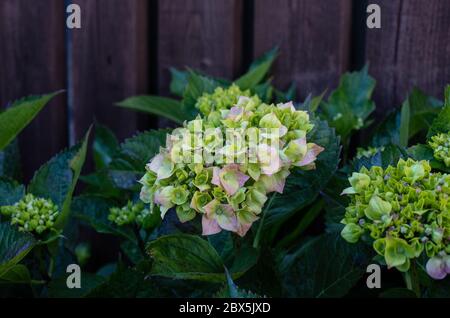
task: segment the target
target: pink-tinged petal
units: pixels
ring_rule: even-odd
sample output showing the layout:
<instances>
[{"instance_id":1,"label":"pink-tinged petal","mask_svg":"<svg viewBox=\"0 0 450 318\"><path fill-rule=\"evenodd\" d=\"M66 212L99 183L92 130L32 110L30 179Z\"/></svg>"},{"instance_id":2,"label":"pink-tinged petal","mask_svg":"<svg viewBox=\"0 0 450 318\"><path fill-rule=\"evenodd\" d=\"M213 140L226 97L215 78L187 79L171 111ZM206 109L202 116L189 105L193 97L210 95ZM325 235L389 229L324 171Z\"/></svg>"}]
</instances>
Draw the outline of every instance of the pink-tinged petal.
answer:
<instances>
[{"instance_id":1,"label":"pink-tinged petal","mask_svg":"<svg viewBox=\"0 0 450 318\"><path fill-rule=\"evenodd\" d=\"M236 232L238 228L238 223L236 215L231 205L227 204L222 204L221 206L222 214L216 214L215 217L217 222L221 228L229 231Z\"/></svg>"},{"instance_id":2,"label":"pink-tinged petal","mask_svg":"<svg viewBox=\"0 0 450 318\"><path fill-rule=\"evenodd\" d=\"M434 257L429 259L426 265L426 269L429 276L433 278L433 279L440 280L446 277L447 274L445 270L445 262L439 257Z\"/></svg>"},{"instance_id":3,"label":"pink-tinged petal","mask_svg":"<svg viewBox=\"0 0 450 318\"><path fill-rule=\"evenodd\" d=\"M315 161L317 157L324 149L324 148L319 146L315 144L314 143L310 149L308 149L308 150L304 157L301 161L294 164L296 166L302 167L303 166L307 166L311 164Z\"/></svg>"},{"instance_id":4,"label":"pink-tinged petal","mask_svg":"<svg viewBox=\"0 0 450 318\"><path fill-rule=\"evenodd\" d=\"M282 170L282 172L268 176L269 175L262 175L260 179L263 183L267 193L273 192L277 192L281 194L283 193L287 176L289 175L289 171L283 172Z\"/></svg>"},{"instance_id":5,"label":"pink-tinged petal","mask_svg":"<svg viewBox=\"0 0 450 318\"><path fill-rule=\"evenodd\" d=\"M262 174L271 175L277 172L281 169L282 165L282 161L278 153L278 151L275 147L271 147L266 144L260 144L257 149L257 155L261 170Z\"/></svg>"},{"instance_id":6,"label":"pink-tinged petal","mask_svg":"<svg viewBox=\"0 0 450 318\"><path fill-rule=\"evenodd\" d=\"M236 119L244 113L244 111L243 107L237 106L233 106L230 110L226 117L226 119L230 119L234 120Z\"/></svg>"},{"instance_id":7,"label":"pink-tinged petal","mask_svg":"<svg viewBox=\"0 0 450 318\"><path fill-rule=\"evenodd\" d=\"M283 137L288 132L288 128L283 125L279 128L279 137Z\"/></svg>"},{"instance_id":8,"label":"pink-tinged petal","mask_svg":"<svg viewBox=\"0 0 450 318\"><path fill-rule=\"evenodd\" d=\"M447 274L450 274L450 255L447 255L443 257L443 259L445 266L445 270Z\"/></svg>"},{"instance_id":9,"label":"pink-tinged petal","mask_svg":"<svg viewBox=\"0 0 450 318\"><path fill-rule=\"evenodd\" d=\"M203 215L202 220L202 235L211 235L219 233L222 230L215 219L211 219L209 218L205 215Z\"/></svg>"},{"instance_id":10,"label":"pink-tinged petal","mask_svg":"<svg viewBox=\"0 0 450 318\"><path fill-rule=\"evenodd\" d=\"M215 199L214 199L203 207L204 210L207 216L211 218L214 216L215 211L217 207L220 203L220 202Z\"/></svg>"},{"instance_id":11,"label":"pink-tinged petal","mask_svg":"<svg viewBox=\"0 0 450 318\"><path fill-rule=\"evenodd\" d=\"M244 237L250 228L251 228L252 224L239 224L238 228L236 232L240 237Z\"/></svg>"},{"instance_id":12,"label":"pink-tinged petal","mask_svg":"<svg viewBox=\"0 0 450 318\"><path fill-rule=\"evenodd\" d=\"M249 178L250 177L246 175L239 170L239 165L235 164L229 164L222 169L219 174L220 184L229 195L233 195L240 187L242 187Z\"/></svg>"},{"instance_id":13,"label":"pink-tinged petal","mask_svg":"<svg viewBox=\"0 0 450 318\"><path fill-rule=\"evenodd\" d=\"M164 155L162 154L158 154L153 158L149 164L147 164L147 169L157 174L164 160Z\"/></svg>"},{"instance_id":14,"label":"pink-tinged petal","mask_svg":"<svg viewBox=\"0 0 450 318\"><path fill-rule=\"evenodd\" d=\"M219 176L221 169L217 167L214 167L213 170L213 174L212 178L211 183L215 185L220 186L220 180Z\"/></svg>"}]
</instances>

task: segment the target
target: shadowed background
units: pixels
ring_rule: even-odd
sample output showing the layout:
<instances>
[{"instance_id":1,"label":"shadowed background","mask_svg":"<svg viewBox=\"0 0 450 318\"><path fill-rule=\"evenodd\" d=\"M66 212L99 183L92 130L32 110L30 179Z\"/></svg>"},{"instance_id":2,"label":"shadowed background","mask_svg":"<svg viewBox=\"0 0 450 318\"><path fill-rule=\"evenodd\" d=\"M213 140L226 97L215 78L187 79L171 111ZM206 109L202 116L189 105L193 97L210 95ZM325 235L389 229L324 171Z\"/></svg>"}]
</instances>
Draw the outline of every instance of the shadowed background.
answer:
<instances>
[{"instance_id":1,"label":"shadowed background","mask_svg":"<svg viewBox=\"0 0 450 318\"><path fill-rule=\"evenodd\" d=\"M231 79L243 72L254 58L277 45L281 50L273 68L274 82L279 88L286 89L294 79L297 84L297 95L301 100L310 93L317 94L336 86L339 75L346 71L360 68L365 62L370 62L369 72L378 81L374 96L378 114L400 105L412 87L417 86L427 93L443 99L443 89L450 77L450 0L371 0L381 6L381 29L367 29L365 25L367 0L187 0L38 0L1 0L0 6L0 104L3 108L8 102L25 95L45 93L63 88L68 92L56 98L26 129L19 138L25 179L29 179L33 172L53 155L81 137L94 120L111 128L121 140L137 131L164 125L162 121L113 106L114 103L135 94L156 94L169 95L169 67L182 68L186 66L214 75ZM81 5L82 30L67 30L65 7L72 2Z\"/></svg>"}]
</instances>

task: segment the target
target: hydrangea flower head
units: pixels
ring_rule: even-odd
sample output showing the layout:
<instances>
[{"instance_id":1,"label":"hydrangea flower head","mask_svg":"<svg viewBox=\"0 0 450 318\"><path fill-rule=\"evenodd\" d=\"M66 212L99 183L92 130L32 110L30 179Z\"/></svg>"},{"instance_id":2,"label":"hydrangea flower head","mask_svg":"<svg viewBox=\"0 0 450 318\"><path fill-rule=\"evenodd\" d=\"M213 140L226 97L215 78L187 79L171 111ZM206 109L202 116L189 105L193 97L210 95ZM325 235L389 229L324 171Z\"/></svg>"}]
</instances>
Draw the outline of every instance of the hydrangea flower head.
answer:
<instances>
[{"instance_id":1,"label":"hydrangea flower head","mask_svg":"<svg viewBox=\"0 0 450 318\"><path fill-rule=\"evenodd\" d=\"M2 214L10 218L12 225L17 225L20 231L31 232L38 234L41 234L48 230L52 229L55 221L59 213L58 207L50 200L36 197L32 194L27 194L18 202L11 206L4 206L0 208Z\"/></svg>"},{"instance_id":2,"label":"hydrangea flower head","mask_svg":"<svg viewBox=\"0 0 450 318\"><path fill-rule=\"evenodd\" d=\"M447 166L445 167L450 167L450 133L441 133L432 137L429 143L430 146L433 150L435 159L443 162Z\"/></svg>"},{"instance_id":3,"label":"hydrangea flower head","mask_svg":"<svg viewBox=\"0 0 450 318\"><path fill-rule=\"evenodd\" d=\"M390 166L385 169L375 166L370 169L362 168L359 173L353 173L349 180L351 187L344 190L342 194L351 195L351 203L346 209L345 216L342 222L345 226L341 233L342 237L350 243L356 243L362 238L371 242L375 251L384 258L388 267L394 267L401 271L409 270L411 260L417 258L424 252L428 258L427 271L432 278L443 278L449 271L447 254L450 254L450 174L432 173L429 161L415 161L411 159L406 160L400 159L396 167Z\"/></svg>"},{"instance_id":4,"label":"hydrangea flower head","mask_svg":"<svg viewBox=\"0 0 450 318\"><path fill-rule=\"evenodd\" d=\"M289 175L292 169L313 169L315 161L323 148L307 141L307 135L313 128L307 112L296 110L292 103L278 104L264 104L256 95L251 96L249 91L241 91L235 84L227 88L218 88L211 94L205 94L197 101L197 107L203 115L185 123L183 127L174 130L167 138L166 146L146 166L146 173L142 178L141 200L146 203L159 206L163 218L170 209L174 208L181 222L190 221L200 214L202 218L203 235L208 235L217 233L223 230L232 231L243 237L251 227L252 223L258 220L270 192L283 192L286 179Z\"/></svg>"}]
</instances>

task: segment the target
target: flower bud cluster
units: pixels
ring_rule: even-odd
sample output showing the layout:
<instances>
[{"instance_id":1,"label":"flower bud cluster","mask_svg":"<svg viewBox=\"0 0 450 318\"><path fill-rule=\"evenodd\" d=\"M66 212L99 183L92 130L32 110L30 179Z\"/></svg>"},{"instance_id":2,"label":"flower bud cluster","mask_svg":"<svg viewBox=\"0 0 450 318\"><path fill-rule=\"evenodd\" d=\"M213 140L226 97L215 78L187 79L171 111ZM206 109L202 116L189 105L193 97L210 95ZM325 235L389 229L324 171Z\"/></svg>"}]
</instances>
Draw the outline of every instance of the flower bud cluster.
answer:
<instances>
[{"instance_id":1,"label":"flower bud cluster","mask_svg":"<svg viewBox=\"0 0 450 318\"><path fill-rule=\"evenodd\" d=\"M126 205L121 208L117 207L111 208L108 217L109 221L113 222L119 226L127 225L135 223L139 226L141 226L145 218L150 214L150 210L147 208L143 202L138 202L134 204L130 201Z\"/></svg>"},{"instance_id":2,"label":"flower bud cluster","mask_svg":"<svg viewBox=\"0 0 450 318\"><path fill-rule=\"evenodd\" d=\"M51 200L36 197L32 194L27 194L18 202L10 206L4 206L0 208L0 213L10 218L12 225L17 225L20 231L32 232L40 234L52 228L59 213L58 208Z\"/></svg>"},{"instance_id":3,"label":"flower bud cluster","mask_svg":"<svg viewBox=\"0 0 450 318\"><path fill-rule=\"evenodd\" d=\"M446 255L450 253L450 175L432 172L428 161L401 160L396 167L390 166L385 169L374 165L370 170L363 167L359 173L353 173L349 180L351 186L342 192L351 196L351 203L346 209L345 216L342 222L345 226L341 233L342 237L350 243L355 243L362 239L372 242L373 247L378 254L383 256L388 267L395 267L402 272L409 269L411 260L417 258L424 252L429 259L427 266L428 274L436 279L443 276L450 267L446 266L448 259Z\"/></svg>"},{"instance_id":4,"label":"flower bud cluster","mask_svg":"<svg viewBox=\"0 0 450 318\"><path fill-rule=\"evenodd\" d=\"M429 143L430 147L433 149L434 153L434 157L435 159L443 162L447 166L445 167L450 167L450 133L446 134L442 133L436 135L432 137L430 142Z\"/></svg>"}]
</instances>

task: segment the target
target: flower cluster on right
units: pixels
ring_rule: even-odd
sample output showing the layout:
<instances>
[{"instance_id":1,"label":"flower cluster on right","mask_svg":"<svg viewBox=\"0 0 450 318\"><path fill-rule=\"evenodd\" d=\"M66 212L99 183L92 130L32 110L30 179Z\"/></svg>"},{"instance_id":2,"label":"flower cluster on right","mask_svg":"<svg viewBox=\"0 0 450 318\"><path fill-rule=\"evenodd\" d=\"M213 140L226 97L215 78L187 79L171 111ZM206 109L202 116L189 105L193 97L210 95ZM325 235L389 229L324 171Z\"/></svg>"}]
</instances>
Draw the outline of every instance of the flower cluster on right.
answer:
<instances>
[{"instance_id":1,"label":"flower cluster on right","mask_svg":"<svg viewBox=\"0 0 450 318\"><path fill-rule=\"evenodd\" d=\"M445 134L443 132L432 137L430 142L429 143L430 147L433 149L434 153L434 158L445 163L446 167L450 167L450 135L449 133Z\"/></svg>"},{"instance_id":2,"label":"flower cluster on right","mask_svg":"<svg viewBox=\"0 0 450 318\"><path fill-rule=\"evenodd\" d=\"M396 167L390 166L385 169L375 166L370 169L362 168L359 173L354 173L349 179L351 186L342 192L351 196L351 204L347 207L344 219L341 221L345 226L341 233L342 237L350 243L355 243L361 240L371 242L375 251L383 257L388 267L394 267L401 271L408 271L411 261L424 253L429 258L426 267L428 274L435 279L443 279L450 271L450 175L432 172L428 161L401 160Z\"/></svg>"}]
</instances>

